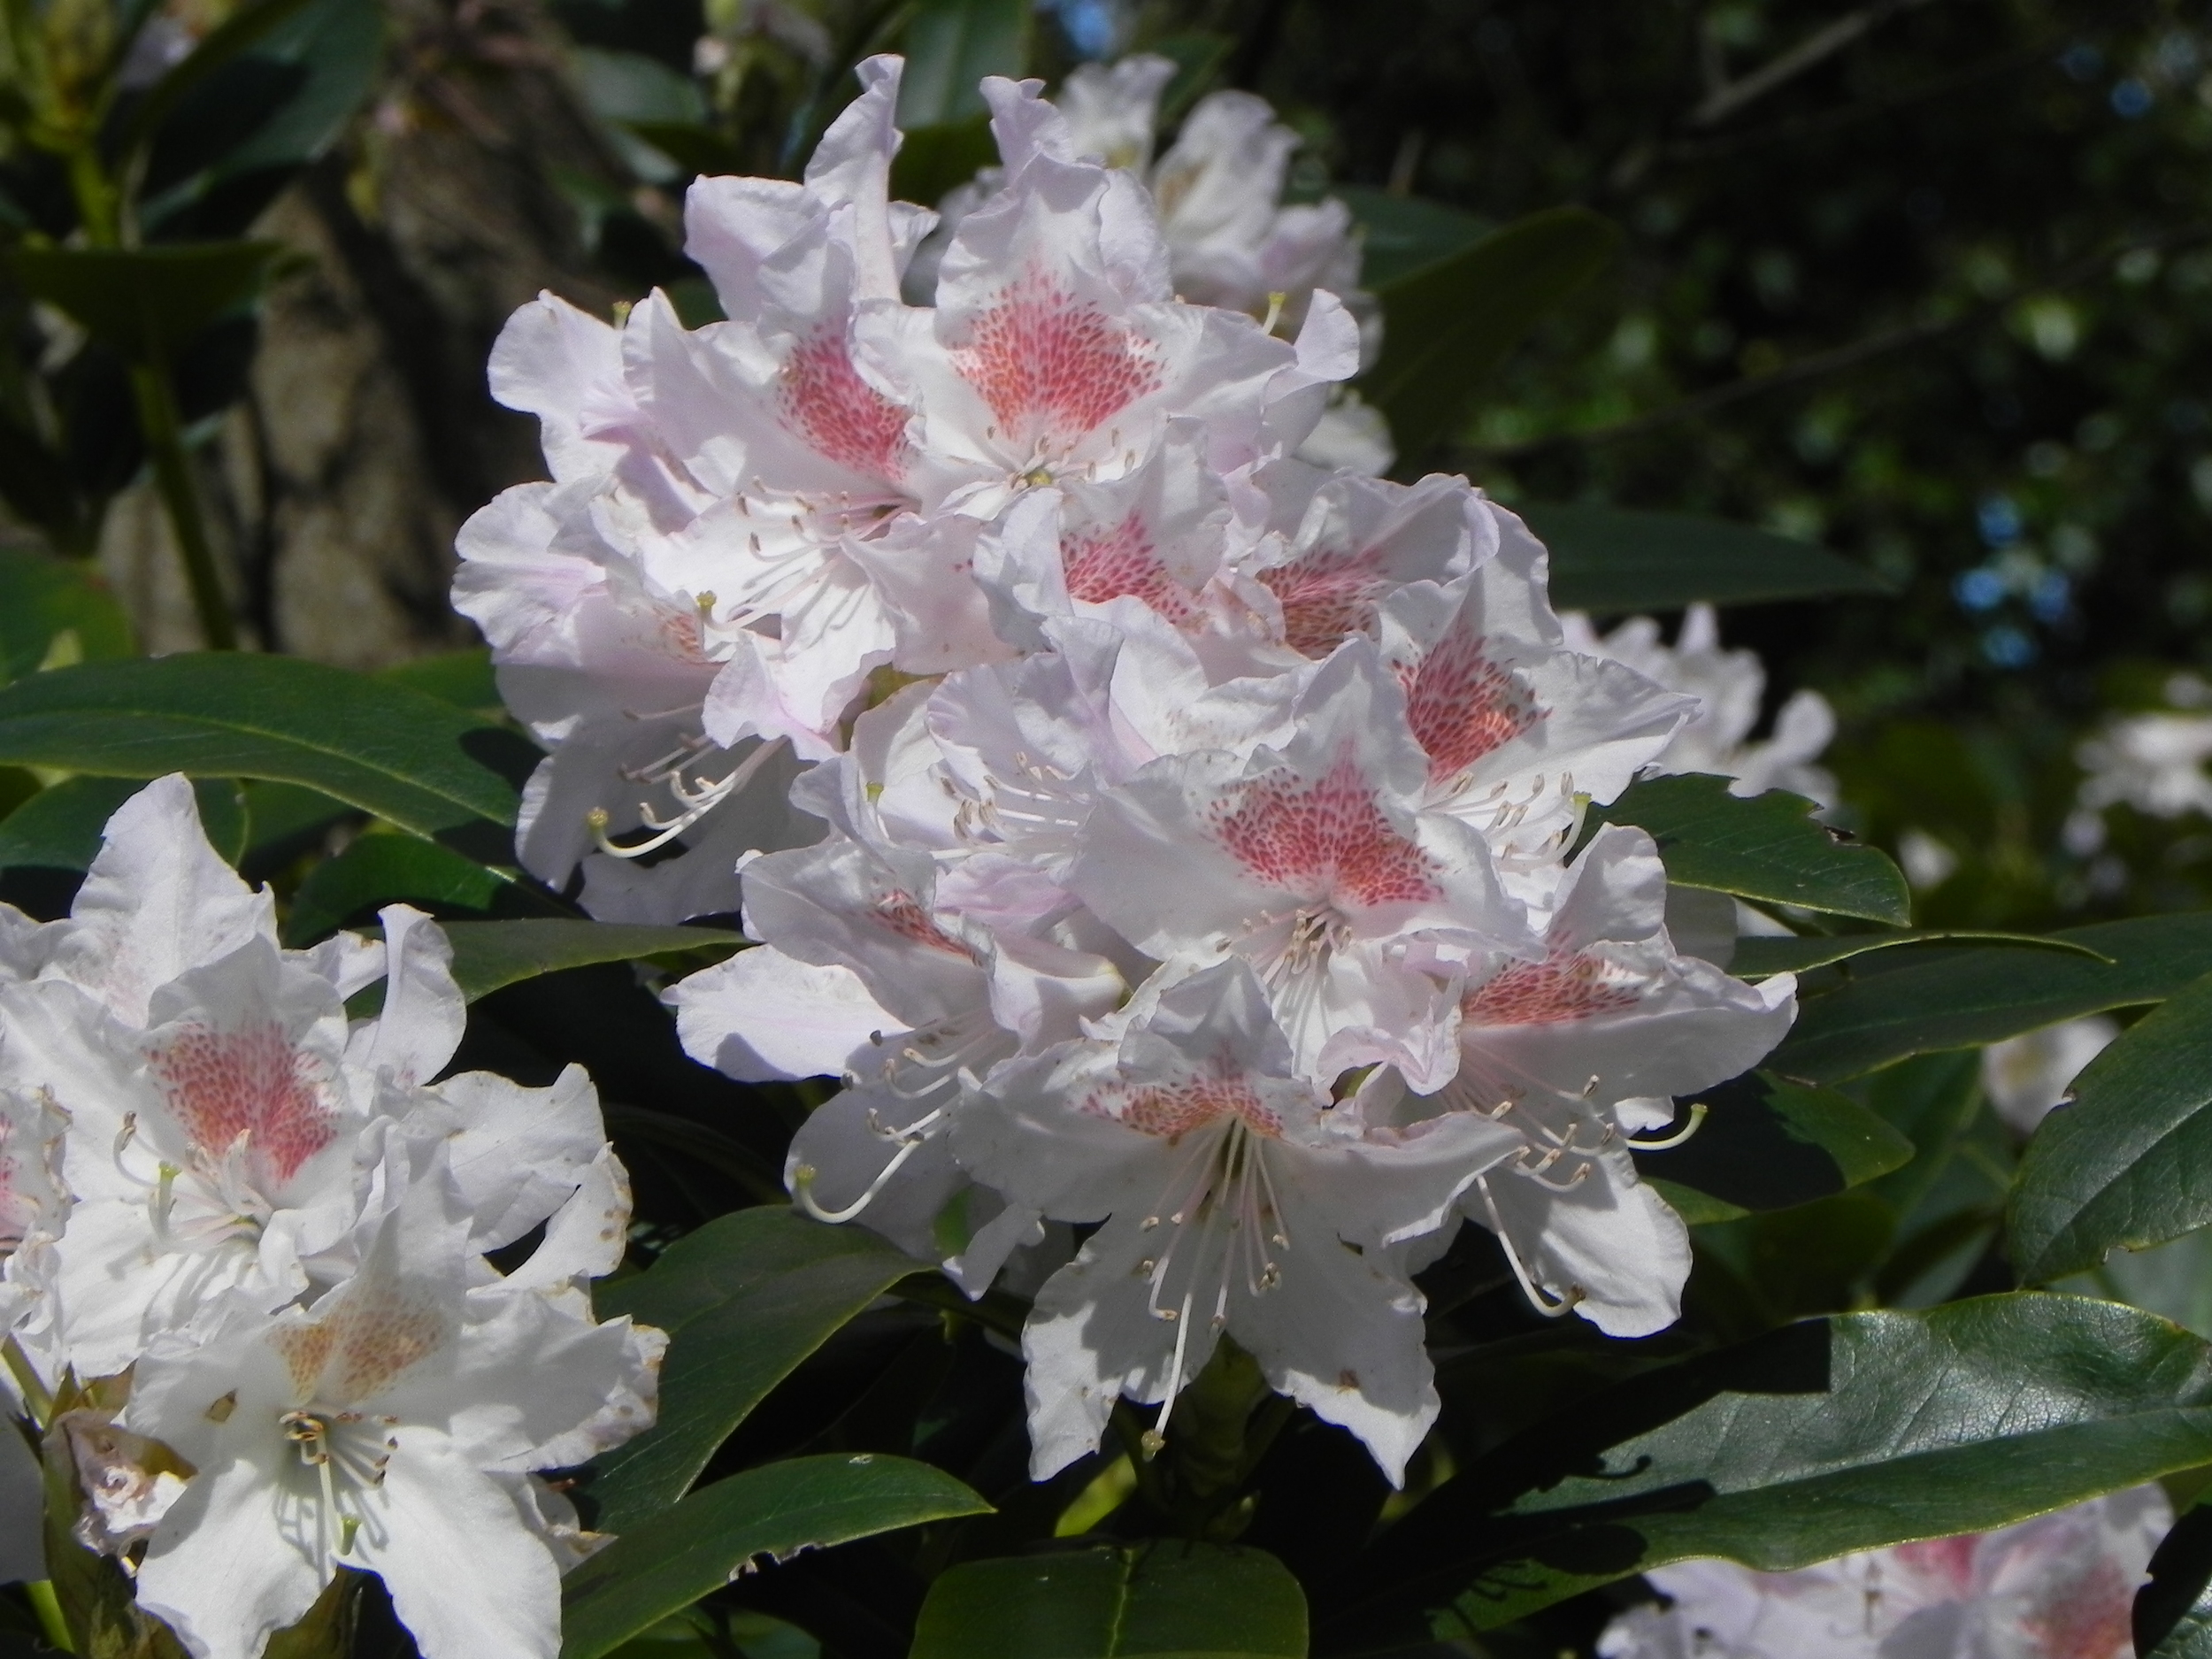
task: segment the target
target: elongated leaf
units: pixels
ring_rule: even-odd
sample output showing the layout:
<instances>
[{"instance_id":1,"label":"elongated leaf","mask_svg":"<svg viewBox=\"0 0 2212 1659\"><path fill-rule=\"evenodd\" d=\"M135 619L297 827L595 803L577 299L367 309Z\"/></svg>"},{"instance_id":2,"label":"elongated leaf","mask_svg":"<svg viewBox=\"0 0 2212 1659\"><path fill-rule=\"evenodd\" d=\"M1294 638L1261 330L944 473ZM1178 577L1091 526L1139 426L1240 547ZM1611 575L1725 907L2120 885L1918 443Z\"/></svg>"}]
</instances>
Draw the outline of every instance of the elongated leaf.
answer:
<instances>
[{"instance_id":1,"label":"elongated leaf","mask_svg":"<svg viewBox=\"0 0 2212 1659\"><path fill-rule=\"evenodd\" d=\"M55 306L125 356L141 363L165 360L190 342L219 317L256 299L282 248L270 242L227 242L125 250L21 246L12 257L16 275L27 293Z\"/></svg>"},{"instance_id":2,"label":"elongated leaf","mask_svg":"<svg viewBox=\"0 0 2212 1659\"><path fill-rule=\"evenodd\" d=\"M972 180L979 168L996 164L997 151L987 117L979 115L964 120L908 130L892 167L892 191L898 199L928 203L939 201L951 189Z\"/></svg>"},{"instance_id":3,"label":"elongated leaf","mask_svg":"<svg viewBox=\"0 0 2212 1659\"><path fill-rule=\"evenodd\" d=\"M1889 933L1794 938L1752 936L1739 939L1728 970L1740 978L1758 979L1781 972L1803 972L1877 951L1901 946L1938 943L1974 944L2058 950L2099 961L2109 960L2079 941L2055 936L1970 929L1929 929Z\"/></svg>"},{"instance_id":4,"label":"elongated leaf","mask_svg":"<svg viewBox=\"0 0 2212 1659\"><path fill-rule=\"evenodd\" d=\"M1671 883L1901 926L1909 919L1909 892L1901 870L1878 849L1848 843L1809 818L1815 803L1779 789L1746 799L1729 794L1728 780L1704 773L1648 779L1632 786L1612 805L1591 810L1588 822L1636 825L1653 835Z\"/></svg>"},{"instance_id":5,"label":"elongated leaf","mask_svg":"<svg viewBox=\"0 0 2212 1659\"><path fill-rule=\"evenodd\" d=\"M2212 1659L2212 1508L2200 1505L2182 1515L2154 1553L2148 1567L2150 1581L2137 1594L2132 1620L2135 1651L2146 1659Z\"/></svg>"},{"instance_id":6,"label":"elongated leaf","mask_svg":"<svg viewBox=\"0 0 2212 1659\"><path fill-rule=\"evenodd\" d=\"M974 1562L953 1568L935 1580L921 1612L910 1659L1302 1659L1307 1651L1307 1611L1298 1582L1275 1557L1256 1549L1165 1541L1149 1545Z\"/></svg>"},{"instance_id":7,"label":"elongated leaf","mask_svg":"<svg viewBox=\"0 0 2212 1659\"><path fill-rule=\"evenodd\" d=\"M1714 1555L1768 1571L1792 1569L1852 1550L1997 1526L2212 1459L2212 1349L2163 1321L2109 1302L2016 1292L1950 1304L1924 1312L1840 1315L1786 1327L1732 1348L1641 1375L1523 1433L1466 1467L1330 1581L1344 1587L1317 1610L1323 1650L1425 1628L1425 1611L1450 1602L1477 1628L1494 1628L1580 1591L1671 1562Z\"/></svg>"},{"instance_id":8,"label":"elongated leaf","mask_svg":"<svg viewBox=\"0 0 2212 1659\"><path fill-rule=\"evenodd\" d=\"M424 907L490 911L504 894L518 890L513 880L436 843L405 834L369 834L358 837L339 856L317 864L301 883L285 926L286 943L297 947L308 944L388 903L405 901Z\"/></svg>"},{"instance_id":9,"label":"elongated leaf","mask_svg":"<svg viewBox=\"0 0 2212 1659\"><path fill-rule=\"evenodd\" d=\"M2059 930L2053 937L2085 945L2110 960L2103 962L2054 952L1998 949L1926 951L1923 959L1875 974L1807 1001L1790 1035L1769 1060L1776 1071L1826 1083L1855 1077L1913 1055L1987 1044L2076 1016L2161 1002L2212 969L2212 914L2197 911Z\"/></svg>"},{"instance_id":10,"label":"elongated leaf","mask_svg":"<svg viewBox=\"0 0 2212 1659\"><path fill-rule=\"evenodd\" d=\"M1551 553L1551 595L1559 607L1604 612L1676 609L1697 601L1724 604L1887 592L1887 586L1872 572L1824 549L1754 527L1686 514L1583 504L1530 503L1515 506Z\"/></svg>"},{"instance_id":11,"label":"elongated leaf","mask_svg":"<svg viewBox=\"0 0 2212 1659\"><path fill-rule=\"evenodd\" d=\"M68 779L40 793L0 822L0 868L33 866L84 872L100 849L104 826L116 810L145 785L145 780L98 777ZM244 849L248 824L239 787L227 780L197 780L194 786L203 827L218 853L234 864Z\"/></svg>"},{"instance_id":12,"label":"elongated leaf","mask_svg":"<svg viewBox=\"0 0 2212 1659\"><path fill-rule=\"evenodd\" d=\"M1550 209L1509 225L1469 248L1376 289L1386 316L1385 344L1379 359L1361 382L1364 396L1386 414L1404 465L1417 468L1429 449L1448 436L1469 406L1479 383L1522 336L1614 257L1621 238L1617 227L1584 209Z\"/></svg>"},{"instance_id":13,"label":"elongated leaf","mask_svg":"<svg viewBox=\"0 0 2212 1659\"><path fill-rule=\"evenodd\" d=\"M2011 1256L2024 1281L2040 1282L2095 1266L2115 1248L2145 1248L2212 1224L2212 974L2193 982L2112 1043L2075 1079L2073 1106L2047 1117L2024 1156L2008 1210Z\"/></svg>"},{"instance_id":14,"label":"elongated leaf","mask_svg":"<svg viewBox=\"0 0 2212 1659\"><path fill-rule=\"evenodd\" d=\"M256 0L233 12L150 89L123 125L119 139L126 151L145 142L182 100L218 69L259 42L266 35L302 10L308 0Z\"/></svg>"},{"instance_id":15,"label":"elongated leaf","mask_svg":"<svg viewBox=\"0 0 2212 1659\"><path fill-rule=\"evenodd\" d=\"M296 658L229 653L208 653L86 664L31 676L0 690L0 764L42 764L107 776L143 778L179 770L196 774L272 780L304 785L415 831L498 859L518 802L513 778L527 769L532 754L513 732L482 722L443 702L368 677Z\"/></svg>"},{"instance_id":16,"label":"elongated leaf","mask_svg":"<svg viewBox=\"0 0 2212 1659\"><path fill-rule=\"evenodd\" d=\"M498 711L503 705L488 648L478 647L413 659L380 671L378 678L468 710Z\"/></svg>"},{"instance_id":17,"label":"elongated leaf","mask_svg":"<svg viewBox=\"0 0 2212 1659\"><path fill-rule=\"evenodd\" d=\"M909 130L964 120L986 111L978 84L986 74L1019 78L1027 73L1033 8L1026 0L918 0L906 28L906 66L899 96L899 126Z\"/></svg>"},{"instance_id":18,"label":"elongated leaf","mask_svg":"<svg viewBox=\"0 0 2212 1659\"><path fill-rule=\"evenodd\" d=\"M1706 1120L1685 1143L1667 1150L1636 1154L1639 1171L1666 1186L1701 1195L1707 1202L1676 1202L1688 1218L1701 1223L1745 1212L1780 1210L1842 1192L1904 1165L1913 1156L1913 1144L1876 1113L1833 1090L1807 1087L1763 1072L1744 1076L1694 1097L1707 1110Z\"/></svg>"},{"instance_id":19,"label":"elongated leaf","mask_svg":"<svg viewBox=\"0 0 2212 1659\"><path fill-rule=\"evenodd\" d=\"M1397 196L1373 187L1347 185L1334 188L1331 192L1349 207L1362 232L1362 273L1364 284L1371 288L1388 286L1474 246L1495 228L1494 222L1456 208L1409 196Z\"/></svg>"},{"instance_id":20,"label":"elongated leaf","mask_svg":"<svg viewBox=\"0 0 2212 1659\"><path fill-rule=\"evenodd\" d=\"M119 604L95 568L18 548L0 548L0 685L37 670L54 653L73 661L130 656L134 649L132 632ZM65 633L73 634L73 650L66 643L57 652L57 639Z\"/></svg>"},{"instance_id":21,"label":"elongated leaf","mask_svg":"<svg viewBox=\"0 0 2212 1659\"><path fill-rule=\"evenodd\" d=\"M674 1505L718 1448L778 1382L893 1283L917 1268L913 1261L859 1228L827 1226L782 1207L767 1207L721 1217L675 1243L647 1273L603 1287L596 1296L602 1314L625 1313L672 1333L655 1428L597 1461L593 1486L603 1528L621 1533Z\"/></svg>"},{"instance_id":22,"label":"elongated leaf","mask_svg":"<svg viewBox=\"0 0 2212 1659\"><path fill-rule=\"evenodd\" d=\"M787 1558L798 1552L937 1519L987 1512L990 1506L964 1485L930 1465L898 1457L840 1455L803 1457L753 1469L699 1489L661 1516L629 1532L572 1573L565 1583L563 1659L595 1659L726 1583L757 1557Z\"/></svg>"},{"instance_id":23,"label":"elongated leaf","mask_svg":"<svg viewBox=\"0 0 2212 1659\"><path fill-rule=\"evenodd\" d=\"M723 929L598 923L575 918L549 918L538 919L450 922L444 928L454 947L454 975L465 995L472 1001L517 981L569 968L680 952L733 949L744 944L743 935Z\"/></svg>"}]
</instances>

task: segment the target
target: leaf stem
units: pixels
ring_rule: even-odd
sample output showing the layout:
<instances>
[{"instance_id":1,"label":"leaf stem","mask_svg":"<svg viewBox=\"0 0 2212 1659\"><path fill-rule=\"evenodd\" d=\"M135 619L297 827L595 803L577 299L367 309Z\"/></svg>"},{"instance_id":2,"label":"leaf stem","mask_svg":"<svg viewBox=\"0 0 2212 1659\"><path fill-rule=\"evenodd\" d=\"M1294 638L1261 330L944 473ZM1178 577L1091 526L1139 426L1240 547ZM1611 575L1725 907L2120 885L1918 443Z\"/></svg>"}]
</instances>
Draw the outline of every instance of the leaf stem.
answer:
<instances>
[{"instance_id":1,"label":"leaf stem","mask_svg":"<svg viewBox=\"0 0 2212 1659\"><path fill-rule=\"evenodd\" d=\"M49 1645L64 1653L75 1653L75 1649L52 1582L47 1578L27 1582L24 1588L39 1620L44 1640Z\"/></svg>"},{"instance_id":2,"label":"leaf stem","mask_svg":"<svg viewBox=\"0 0 2212 1659\"><path fill-rule=\"evenodd\" d=\"M180 422L166 367L158 362L133 365L131 377L139 415L155 477L185 568L196 611L206 645L214 650L234 650L238 645L234 623L221 584L183 439Z\"/></svg>"},{"instance_id":3,"label":"leaf stem","mask_svg":"<svg viewBox=\"0 0 2212 1659\"><path fill-rule=\"evenodd\" d=\"M42 1432L50 1425L53 1406L53 1398L22 1350L16 1338L11 1334L0 1346L0 1358L21 1394L27 1409L34 1424Z\"/></svg>"}]
</instances>

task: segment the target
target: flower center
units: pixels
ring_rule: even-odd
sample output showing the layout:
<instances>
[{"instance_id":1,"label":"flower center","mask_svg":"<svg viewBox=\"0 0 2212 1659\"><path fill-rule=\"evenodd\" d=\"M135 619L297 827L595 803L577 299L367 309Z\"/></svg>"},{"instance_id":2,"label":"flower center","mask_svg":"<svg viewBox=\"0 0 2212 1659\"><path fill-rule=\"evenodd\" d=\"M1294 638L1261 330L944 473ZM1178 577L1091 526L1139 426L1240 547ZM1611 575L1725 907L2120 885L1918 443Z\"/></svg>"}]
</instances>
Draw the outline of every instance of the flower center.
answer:
<instances>
[{"instance_id":1,"label":"flower center","mask_svg":"<svg viewBox=\"0 0 2212 1659\"><path fill-rule=\"evenodd\" d=\"M391 1456L397 1449L396 1417L373 1417L356 1411L306 1408L284 1411L277 1420L285 1440L296 1448L302 1466L315 1472L321 1499L318 1518L318 1542L326 1553L349 1555L356 1536L367 1518L361 1502L362 1494L381 1487Z\"/></svg>"}]
</instances>

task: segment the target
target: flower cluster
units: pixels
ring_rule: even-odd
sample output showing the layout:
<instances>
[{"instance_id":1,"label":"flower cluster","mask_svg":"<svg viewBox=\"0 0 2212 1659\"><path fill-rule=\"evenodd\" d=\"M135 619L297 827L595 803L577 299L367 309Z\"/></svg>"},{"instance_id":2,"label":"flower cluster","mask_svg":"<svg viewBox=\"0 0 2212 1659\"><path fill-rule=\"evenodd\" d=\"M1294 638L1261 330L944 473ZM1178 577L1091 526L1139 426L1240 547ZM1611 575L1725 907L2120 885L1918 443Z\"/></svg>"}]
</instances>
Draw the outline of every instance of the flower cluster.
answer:
<instances>
[{"instance_id":1,"label":"flower cluster","mask_svg":"<svg viewBox=\"0 0 2212 1659\"><path fill-rule=\"evenodd\" d=\"M118 810L68 919L40 926L0 905L0 1320L21 1406L74 1461L88 1502L77 1534L134 1571L138 1599L204 1659L248 1659L306 1612L342 1566L377 1572L429 1659L557 1650L559 1573L595 1542L539 1471L578 1463L650 1425L662 1333L593 1317L586 1286L622 1257L630 1201L588 1076L573 1067L544 1089L474 1071L441 1078L462 1038L465 1009L440 928L403 905L385 910L380 942L344 933L305 952L279 947L272 897L244 884L207 843L189 783L175 775L152 783ZM0 1511L0 1556L35 1551L38 1505ZM380 987L380 1012L349 1020L347 1001Z\"/></svg>"},{"instance_id":2,"label":"flower cluster","mask_svg":"<svg viewBox=\"0 0 2212 1659\"><path fill-rule=\"evenodd\" d=\"M1604 1659L1951 1659L1953 1655L2006 1655L2026 1659L2127 1659L2136 1652L2131 1624L2133 1603L2153 1552L2171 1520L2170 1508L2159 1486L2124 1492L1985 1534L1969 1534L1856 1554L1793 1572L1762 1573L1723 1561L1694 1561L1650 1571L1646 1578L1671 1601L1665 1609L1642 1608L1615 1620L1598 1644Z\"/></svg>"},{"instance_id":3,"label":"flower cluster","mask_svg":"<svg viewBox=\"0 0 2212 1659\"><path fill-rule=\"evenodd\" d=\"M1632 1335L1671 1323L1689 1259L1684 1225L1636 1176L1630 1147L1672 1121L1674 1101L1754 1064L1793 1017L1790 980L1746 986L1670 941L1664 871L1643 833L1608 827L1576 851L1585 804L1610 798L1670 743L1696 706L1624 665L1572 649L1546 597L1546 554L1520 522L1456 477L1402 485L1297 458L1333 386L1357 368L1358 330L1339 299L1317 288L1293 341L1244 312L1178 300L1156 204L1133 173L1094 161L1035 83L985 82L1004 167L949 239L927 308L900 299L901 268L931 216L887 199L898 63L877 58L799 184L710 178L692 190L689 250L715 279L730 320L687 332L657 296L611 329L549 300L518 316L495 360L506 396L541 415L555 481L509 493L469 526L460 602L494 639L510 696L553 748L529 795L525 856L609 915L734 909L759 945L672 991L687 1050L741 1079L840 1075L846 1087L801 1129L786 1173L795 1199L825 1221L861 1220L979 1293L1005 1270L1037 1288L1026 1338L1034 1472L1041 1478L1095 1448L1116 1399L1170 1403L1225 1334L1256 1356L1273 1385L1360 1435L1395 1479L1437 1412L1412 1274L1471 1221L1494 1233L1535 1304ZM805 846L791 810L830 826ZM648 869L623 855L686 846Z\"/></svg>"}]
</instances>

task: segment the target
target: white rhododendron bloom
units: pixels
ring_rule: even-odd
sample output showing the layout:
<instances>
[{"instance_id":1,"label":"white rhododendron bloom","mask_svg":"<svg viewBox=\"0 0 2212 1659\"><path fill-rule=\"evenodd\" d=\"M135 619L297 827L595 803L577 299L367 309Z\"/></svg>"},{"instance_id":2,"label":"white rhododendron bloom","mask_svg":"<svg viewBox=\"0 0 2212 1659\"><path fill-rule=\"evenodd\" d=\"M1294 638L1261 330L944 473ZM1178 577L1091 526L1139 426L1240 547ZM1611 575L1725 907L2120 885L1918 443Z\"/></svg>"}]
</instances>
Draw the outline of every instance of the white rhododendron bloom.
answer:
<instances>
[{"instance_id":1,"label":"white rhododendron bloom","mask_svg":"<svg viewBox=\"0 0 2212 1659\"><path fill-rule=\"evenodd\" d=\"M2191 813L2212 816L2212 778L2204 766L2212 757L2212 714L2154 712L2114 718L2100 733L2080 744L2076 756L2085 774L2078 794L2081 807L2093 812L2123 803L2152 816L2170 818Z\"/></svg>"},{"instance_id":2,"label":"white rhododendron bloom","mask_svg":"<svg viewBox=\"0 0 2212 1659\"><path fill-rule=\"evenodd\" d=\"M786 1183L809 1214L872 1228L979 1295L1002 1272L1041 1289L1027 1339L1034 1468L1052 1471L1093 1449L1116 1399L1171 1406L1221 1339L1248 1348L1275 1386L1359 1435L1395 1479L1436 1412L1412 1271L1471 1224L1494 1232L1535 1307L1640 1335L1672 1320L1689 1261L1682 1223L1636 1177L1631 1150L1677 1136L1674 1101L1755 1064L1794 1014L1786 976L1754 988L1678 950L1663 923L1664 872L1640 833L1609 829L1575 857L1586 810L1673 755L1707 688L1669 685L1571 631L1548 603L1546 553L1520 520L1456 476L1397 483L1316 460L1304 445L1363 351L1349 296L1357 258L1341 209L1280 206L1290 134L1240 93L1203 102L1156 161L1156 62L1079 73L1064 114L1032 82L984 81L1002 163L958 201L920 266L908 258L930 215L886 200L899 65L873 59L800 183L707 178L692 188L687 229L731 320L691 331L657 297L611 327L544 301L511 324L495 374L503 397L540 415L555 481L510 492L469 526L458 601L490 636L510 700L550 749L524 807L524 858L601 916L641 919L739 910L756 947L672 988L686 1050L740 1079L840 1079L791 1143ZM1071 1226L1099 1225L1070 1262Z\"/></svg>"},{"instance_id":3,"label":"white rhododendron bloom","mask_svg":"<svg viewBox=\"0 0 2212 1659\"><path fill-rule=\"evenodd\" d=\"M1982 1052L1982 1082L1993 1109L2012 1129L2024 1135L2032 1133L2042 1119L2065 1099L2077 1075L2120 1034L2118 1024L2106 1016L2085 1016L1988 1045Z\"/></svg>"},{"instance_id":4,"label":"white rhododendron bloom","mask_svg":"<svg viewBox=\"0 0 2212 1659\"><path fill-rule=\"evenodd\" d=\"M1666 772L1709 772L1735 780L1734 794L1747 795L1778 788L1802 795L1825 806L1835 803L1835 780L1815 764L1835 733L1835 718L1825 699L1809 688L1797 691L1778 710L1770 737L1754 741L1749 735L1759 722L1766 673L1755 652L1721 648L1717 615L1709 604L1691 604L1674 644L1663 643L1658 624L1647 618L1632 618L1601 636L1578 614L1567 618L1570 637L1578 648L1624 664L1668 688L1696 698L1701 711L1684 726L1660 759Z\"/></svg>"},{"instance_id":5,"label":"white rhododendron bloom","mask_svg":"<svg viewBox=\"0 0 2212 1659\"><path fill-rule=\"evenodd\" d=\"M1615 1620L1599 1641L1602 1659L2130 1659L2135 1651L2131 1625L2133 1603L2152 1553L2173 1518L2162 1490L2147 1485L1996 1531L1862 1552L1796 1571L1764 1573L1722 1561L1693 1561L1655 1570L1645 1576L1671 1604L1638 1609Z\"/></svg>"}]
</instances>

